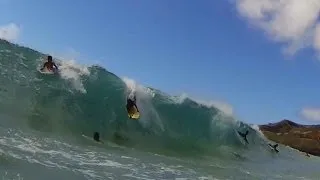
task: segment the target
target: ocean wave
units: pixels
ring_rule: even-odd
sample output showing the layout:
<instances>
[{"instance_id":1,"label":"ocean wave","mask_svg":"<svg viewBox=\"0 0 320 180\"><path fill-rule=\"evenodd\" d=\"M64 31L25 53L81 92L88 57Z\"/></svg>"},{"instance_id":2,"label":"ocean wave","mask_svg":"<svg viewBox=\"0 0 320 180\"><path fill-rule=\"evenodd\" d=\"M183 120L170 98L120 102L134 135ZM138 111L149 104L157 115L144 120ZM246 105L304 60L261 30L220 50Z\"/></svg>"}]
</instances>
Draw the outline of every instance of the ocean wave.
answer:
<instances>
[{"instance_id":1,"label":"ocean wave","mask_svg":"<svg viewBox=\"0 0 320 180\"><path fill-rule=\"evenodd\" d=\"M50 133L57 133L81 137L82 133L90 137L94 131L99 131L103 139L116 142L126 146L161 152L171 151L180 154L186 153L191 154L215 153L219 147L224 146L243 149L246 145L236 131L250 131L248 142L263 141L256 130L248 125L235 119L232 115L232 108L224 112L220 109L228 109L225 104L217 103L213 101L205 102L184 94L177 96L172 96L159 90L144 86L127 77L120 78L114 74L99 66L86 66L77 64L74 60L55 60L60 70L58 75L43 75L38 70L43 63L43 59L47 56L37 51L0 41L1 50L0 54L1 60L0 69L1 73L0 88L0 110L1 114L11 117L15 123L7 123L34 130ZM126 98L131 93L136 93L137 103L141 113L141 117L138 121L129 119L125 108ZM120 141L118 137L124 137Z\"/></svg>"}]
</instances>

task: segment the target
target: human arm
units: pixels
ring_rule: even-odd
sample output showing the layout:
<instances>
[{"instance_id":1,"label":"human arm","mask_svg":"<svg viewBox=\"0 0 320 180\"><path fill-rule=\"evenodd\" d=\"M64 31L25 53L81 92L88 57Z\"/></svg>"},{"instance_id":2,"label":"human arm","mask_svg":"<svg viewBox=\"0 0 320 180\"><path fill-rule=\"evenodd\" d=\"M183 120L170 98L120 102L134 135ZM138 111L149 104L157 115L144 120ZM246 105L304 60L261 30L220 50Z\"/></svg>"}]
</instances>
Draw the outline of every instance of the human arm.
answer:
<instances>
[{"instance_id":1,"label":"human arm","mask_svg":"<svg viewBox=\"0 0 320 180\"><path fill-rule=\"evenodd\" d=\"M133 102L134 100L134 105L136 108L138 112L139 112L138 108L136 104L136 95L134 93Z\"/></svg>"},{"instance_id":2,"label":"human arm","mask_svg":"<svg viewBox=\"0 0 320 180\"><path fill-rule=\"evenodd\" d=\"M46 67L47 63L48 62L44 63L43 67L39 70L42 70Z\"/></svg>"},{"instance_id":3,"label":"human arm","mask_svg":"<svg viewBox=\"0 0 320 180\"><path fill-rule=\"evenodd\" d=\"M57 70L58 70L58 68L56 64L54 62L53 66L54 65Z\"/></svg>"},{"instance_id":4,"label":"human arm","mask_svg":"<svg viewBox=\"0 0 320 180\"><path fill-rule=\"evenodd\" d=\"M139 111L139 110L136 104L134 104L134 105L137 110L138 113Z\"/></svg>"}]
</instances>

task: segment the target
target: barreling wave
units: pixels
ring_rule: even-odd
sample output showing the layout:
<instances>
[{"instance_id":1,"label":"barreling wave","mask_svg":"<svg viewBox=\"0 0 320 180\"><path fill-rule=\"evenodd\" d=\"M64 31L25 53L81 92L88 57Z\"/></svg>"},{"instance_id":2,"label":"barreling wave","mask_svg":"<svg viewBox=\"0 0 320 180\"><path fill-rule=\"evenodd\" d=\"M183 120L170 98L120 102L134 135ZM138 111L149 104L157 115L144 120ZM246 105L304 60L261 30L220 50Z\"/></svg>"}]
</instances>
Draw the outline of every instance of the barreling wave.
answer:
<instances>
[{"instance_id":1,"label":"barreling wave","mask_svg":"<svg viewBox=\"0 0 320 180\"><path fill-rule=\"evenodd\" d=\"M39 67L43 63L42 59L45 55L31 49L12 44L5 41L0 41L0 69L1 73L0 88L0 113L6 120L2 121L2 126L13 126L40 131L65 135L82 138L81 134L91 136L94 131L100 132L103 139L119 143L126 146L161 152L169 151L180 153L204 153L208 154L216 152L218 148L225 147L236 149L246 148L236 130L242 131L249 130L248 140L254 144L258 144L262 142L260 134L248 125L232 118L213 106L209 106L195 101L185 96L172 96L155 89L141 86L129 78L121 78L99 66L93 66L87 67L78 65L73 61L57 61L60 68L60 75L44 75L38 72ZM128 119L125 107L127 94L134 90L137 96L137 104L141 113L141 118L137 121Z\"/></svg>"}]
</instances>

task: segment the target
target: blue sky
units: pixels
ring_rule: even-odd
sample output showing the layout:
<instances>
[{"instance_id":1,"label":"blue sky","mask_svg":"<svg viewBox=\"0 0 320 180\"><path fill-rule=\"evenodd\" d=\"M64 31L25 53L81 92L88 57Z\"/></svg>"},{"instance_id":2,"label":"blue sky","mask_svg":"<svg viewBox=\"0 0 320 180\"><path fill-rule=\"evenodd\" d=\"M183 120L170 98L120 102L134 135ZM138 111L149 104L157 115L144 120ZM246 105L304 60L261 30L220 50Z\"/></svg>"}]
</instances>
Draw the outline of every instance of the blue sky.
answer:
<instances>
[{"instance_id":1,"label":"blue sky","mask_svg":"<svg viewBox=\"0 0 320 180\"><path fill-rule=\"evenodd\" d=\"M80 53L79 60L88 63L99 61L104 67L120 76L127 76L136 80L140 83L160 89L171 94L178 94L184 92L200 99L209 99L227 102L233 107L235 116L239 119L246 122L259 124L276 121L286 118L302 123L318 123L319 91L320 63L316 56L318 46L316 32L308 37L302 44L311 43L311 47L301 47L301 41L305 37L300 31L308 32L303 25L312 17L312 11L309 19L295 19L301 26L284 22L276 19L270 19L261 18L263 4L256 3L252 0L233 1L217 0L204 0L200 1L186 0L138 0L134 1L126 0L111 1L107 0L86 1L66 0L43 1L0 0L0 26L14 22L20 29L18 42L39 50L43 52L65 52L69 47ZM283 52L289 46L291 56ZM303 117L300 112L306 112Z\"/></svg>"}]
</instances>

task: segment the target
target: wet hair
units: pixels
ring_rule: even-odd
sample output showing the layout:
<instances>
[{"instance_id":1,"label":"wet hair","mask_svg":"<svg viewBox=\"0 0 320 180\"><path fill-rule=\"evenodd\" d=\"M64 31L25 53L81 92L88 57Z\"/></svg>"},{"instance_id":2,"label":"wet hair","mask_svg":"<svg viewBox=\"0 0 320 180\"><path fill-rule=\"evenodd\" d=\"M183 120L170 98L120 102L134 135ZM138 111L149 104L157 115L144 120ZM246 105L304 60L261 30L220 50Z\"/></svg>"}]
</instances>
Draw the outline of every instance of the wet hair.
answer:
<instances>
[{"instance_id":1,"label":"wet hair","mask_svg":"<svg viewBox=\"0 0 320 180\"><path fill-rule=\"evenodd\" d=\"M100 141L100 136L98 132L94 132L93 139L96 141Z\"/></svg>"},{"instance_id":2,"label":"wet hair","mask_svg":"<svg viewBox=\"0 0 320 180\"><path fill-rule=\"evenodd\" d=\"M49 55L47 58L48 60L52 61L52 56Z\"/></svg>"}]
</instances>

